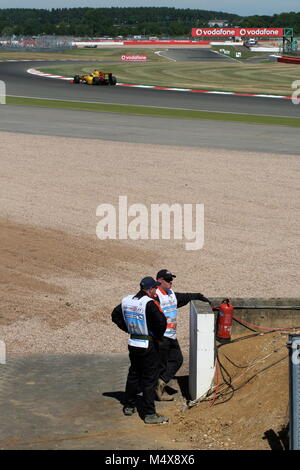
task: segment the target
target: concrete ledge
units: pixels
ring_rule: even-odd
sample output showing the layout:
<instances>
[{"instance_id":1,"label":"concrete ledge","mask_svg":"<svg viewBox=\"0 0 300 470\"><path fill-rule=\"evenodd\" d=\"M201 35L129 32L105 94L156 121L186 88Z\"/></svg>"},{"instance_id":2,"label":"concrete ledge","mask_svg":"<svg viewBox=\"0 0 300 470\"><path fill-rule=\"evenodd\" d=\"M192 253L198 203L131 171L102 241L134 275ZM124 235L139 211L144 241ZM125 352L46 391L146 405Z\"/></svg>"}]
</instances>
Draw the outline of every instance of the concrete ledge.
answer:
<instances>
[{"instance_id":1,"label":"concrete ledge","mask_svg":"<svg viewBox=\"0 0 300 470\"><path fill-rule=\"evenodd\" d=\"M293 309L293 307L300 307L300 298L232 298L231 301L234 307L234 316L246 322L257 326L270 328L291 328L300 327L300 309ZM234 334L240 334L249 330L235 321L234 320L232 332ZM221 304L225 297L221 297L211 299L215 307ZM252 307L248 309L244 307ZM276 307L282 307L279 309Z\"/></svg>"}]
</instances>

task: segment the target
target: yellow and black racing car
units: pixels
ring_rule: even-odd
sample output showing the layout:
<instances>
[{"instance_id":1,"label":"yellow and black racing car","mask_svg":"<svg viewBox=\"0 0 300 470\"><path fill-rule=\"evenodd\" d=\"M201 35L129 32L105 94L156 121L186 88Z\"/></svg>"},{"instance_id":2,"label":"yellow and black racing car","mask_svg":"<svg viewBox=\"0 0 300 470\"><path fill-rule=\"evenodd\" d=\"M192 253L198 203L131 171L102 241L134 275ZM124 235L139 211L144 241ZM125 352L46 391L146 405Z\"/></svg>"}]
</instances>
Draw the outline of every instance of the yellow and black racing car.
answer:
<instances>
[{"instance_id":1,"label":"yellow and black racing car","mask_svg":"<svg viewBox=\"0 0 300 470\"><path fill-rule=\"evenodd\" d=\"M105 72L97 70L94 70L93 72L89 74L79 75L75 75L73 81L73 83L77 84L81 83L91 85L104 85L115 86L117 82L117 80L115 76L113 76L111 72Z\"/></svg>"}]
</instances>

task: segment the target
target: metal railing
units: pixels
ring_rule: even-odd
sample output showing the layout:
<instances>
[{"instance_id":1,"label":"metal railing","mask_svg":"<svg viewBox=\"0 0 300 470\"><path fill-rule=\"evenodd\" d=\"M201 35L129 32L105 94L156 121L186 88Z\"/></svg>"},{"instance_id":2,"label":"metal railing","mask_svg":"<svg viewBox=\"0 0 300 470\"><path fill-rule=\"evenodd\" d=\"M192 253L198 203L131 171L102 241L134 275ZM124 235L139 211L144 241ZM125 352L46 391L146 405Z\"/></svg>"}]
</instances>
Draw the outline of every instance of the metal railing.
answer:
<instances>
[{"instance_id":1,"label":"metal railing","mask_svg":"<svg viewBox=\"0 0 300 470\"><path fill-rule=\"evenodd\" d=\"M4 36L0 37L0 50L34 50L43 49L59 50L70 49L74 47L72 44L72 38L63 36L53 36L41 35L43 36L24 37L26 36L19 37L15 36L11 37L6 37Z\"/></svg>"}]
</instances>

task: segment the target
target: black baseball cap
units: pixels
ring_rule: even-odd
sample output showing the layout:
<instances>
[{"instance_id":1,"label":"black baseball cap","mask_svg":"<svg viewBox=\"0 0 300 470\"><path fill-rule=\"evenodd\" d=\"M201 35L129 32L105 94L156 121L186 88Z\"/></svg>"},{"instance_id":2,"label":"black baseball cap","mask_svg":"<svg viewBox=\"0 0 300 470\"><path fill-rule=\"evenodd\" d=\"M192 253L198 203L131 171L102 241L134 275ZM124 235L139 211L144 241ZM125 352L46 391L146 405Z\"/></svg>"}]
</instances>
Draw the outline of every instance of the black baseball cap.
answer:
<instances>
[{"instance_id":1,"label":"black baseball cap","mask_svg":"<svg viewBox=\"0 0 300 470\"><path fill-rule=\"evenodd\" d=\"M163 269L159 271L156 276L156 279L162 278L168 282L170 282L174 279L172 278L176 278L176 275L172 274L169 270L165 269Z\"/></svg>"},{"instance_id":2,"label":"black baseball cap","mask_svg":"<svg viewBox=\"0 0 300 470\"><path fill-rule=\"evenodd\" d=\"M149 276L144 278L143 278L140 283L140 285L141 289L145 290L150 289L156 287L157 287L162 284L161 283L156 281L155 279Z\"/></svg>"}]
</instances>

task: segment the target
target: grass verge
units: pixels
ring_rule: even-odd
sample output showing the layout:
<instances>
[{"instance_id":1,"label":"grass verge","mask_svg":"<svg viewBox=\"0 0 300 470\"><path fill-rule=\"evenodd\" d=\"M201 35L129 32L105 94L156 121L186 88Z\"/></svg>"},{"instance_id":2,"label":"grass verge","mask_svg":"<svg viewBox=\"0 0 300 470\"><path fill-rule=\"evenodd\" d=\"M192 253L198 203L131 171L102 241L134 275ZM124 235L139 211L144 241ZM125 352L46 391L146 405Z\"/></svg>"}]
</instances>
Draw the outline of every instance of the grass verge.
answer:
<instances>
[{"instance_id":1,"label":"grass verge","mask_svg":"<svg viewBox=\"0 0 300 470\"><path fill-rule=\"evenodd\" d=\"M292 90L292 82L299 79L299 65L275 63L257 63L217 61L200 61L198 62L172 62L124 63L104 64L102 68L112 72L119 82L137 84L197 89L242 92L247 93L291 96ZM99 64L95 63L57 65L37 68L41 71L71 77L77 74L89 72L95 68L99 69Z\"/></svg>"},{"instance_id":2,"label":"grass verge","mask_svg":"<svg viewBox=\"0 0 300 470\"><path fill-rule=\"evenodd\" d=\"M162 108L125 105L98 103L66 101L32 98L28 98L8 96L6 99L7 104L27 106L45 107L59 109L66 109L86 111L138 115L157 117L185 119L201 119L219 121L225 121L260 124L277 125L296 127L300 127L300 118L269 116L265 116L241 114L214 112L191 110Z\"/></svg>"}]
</instances>

